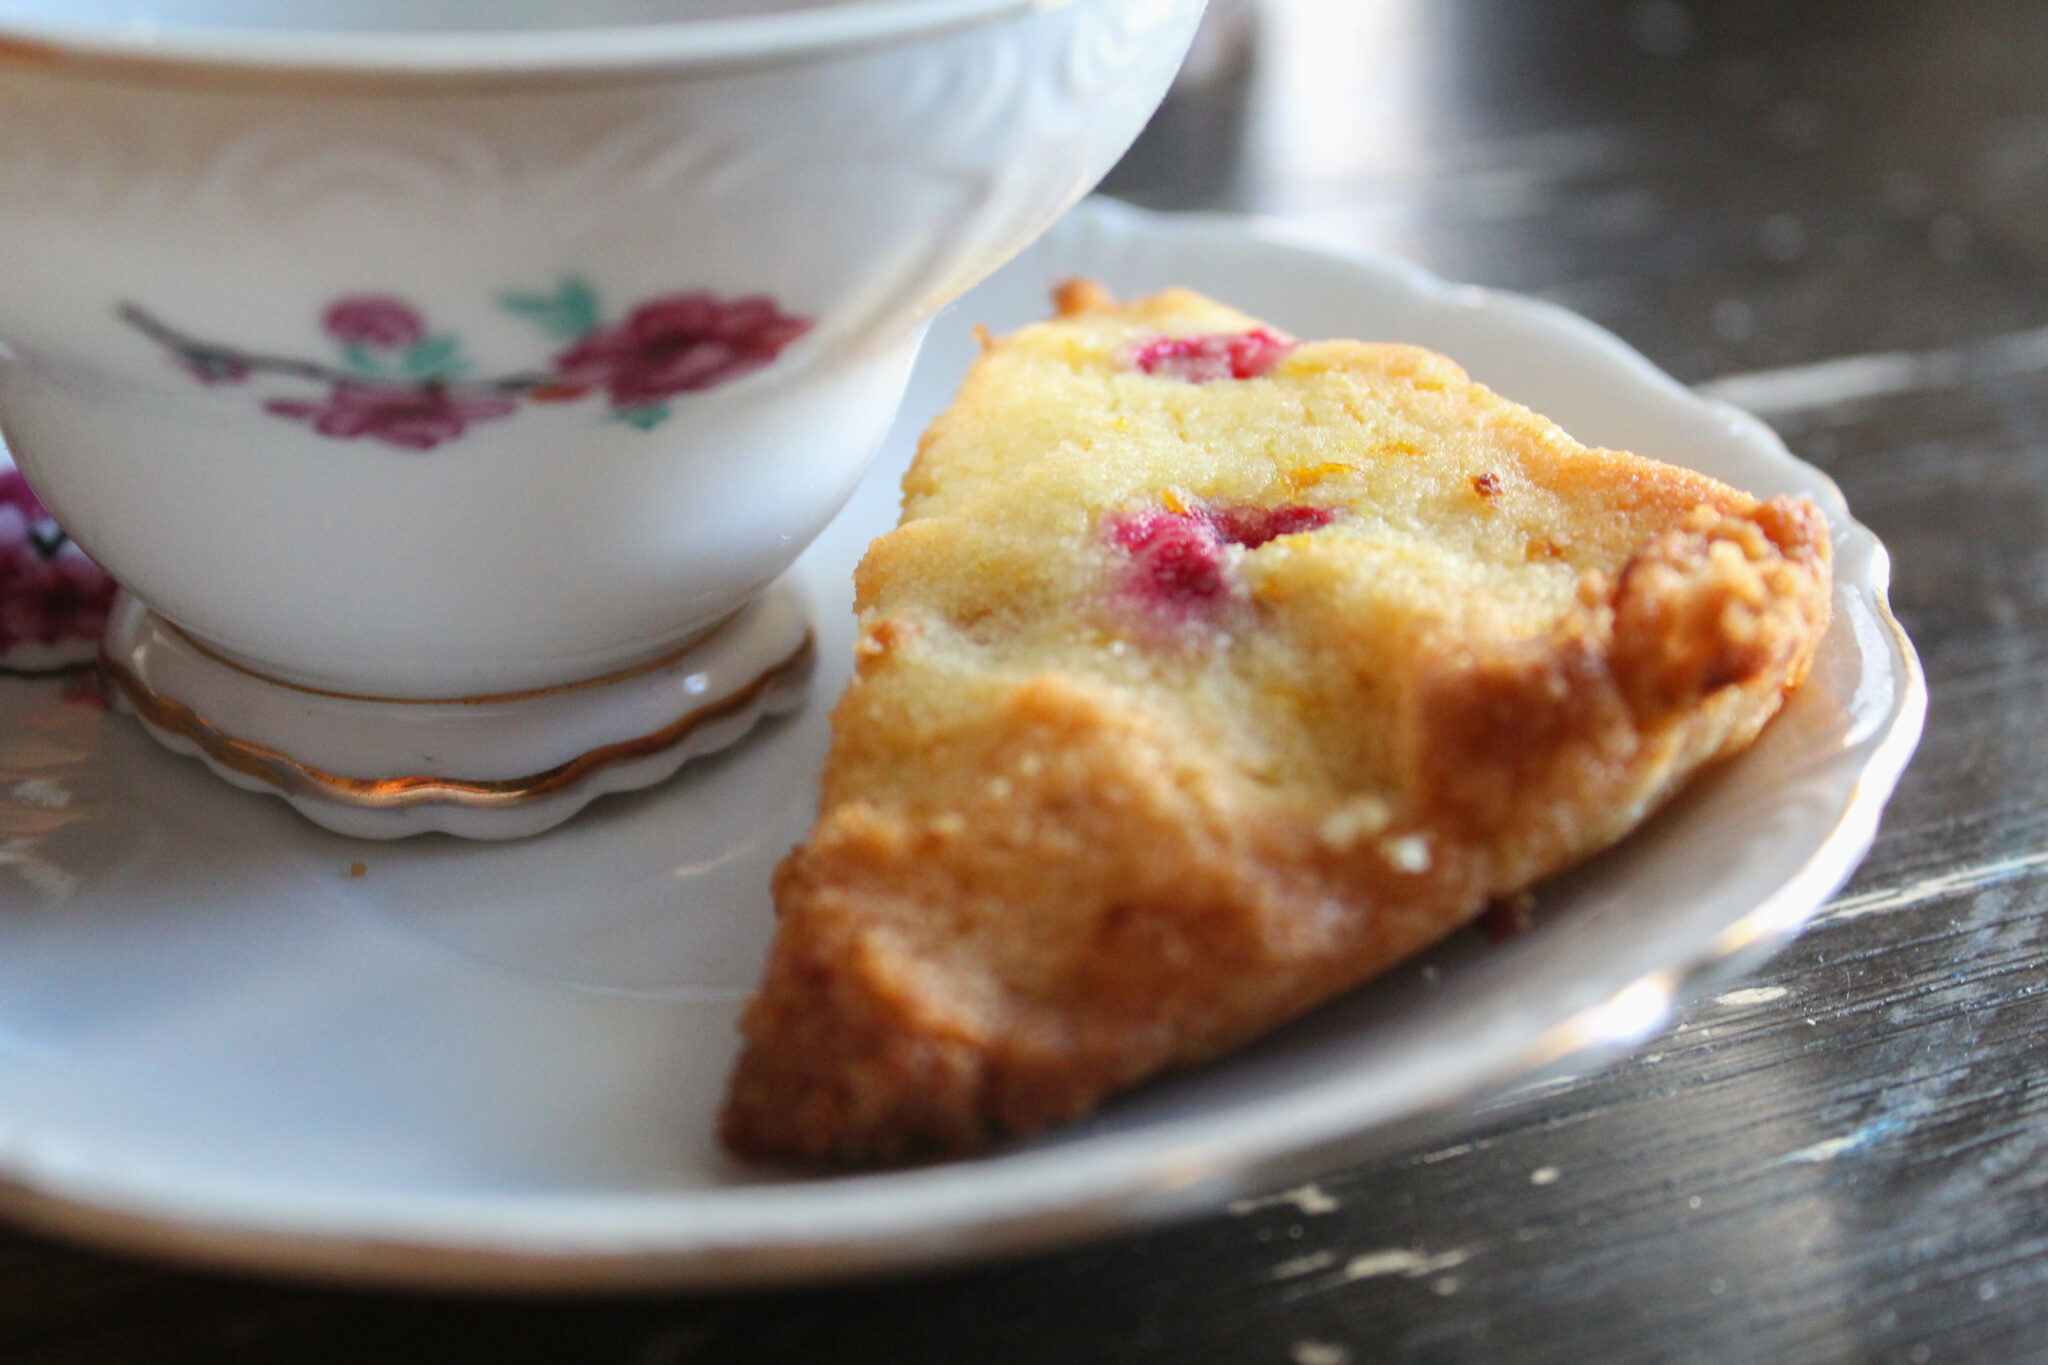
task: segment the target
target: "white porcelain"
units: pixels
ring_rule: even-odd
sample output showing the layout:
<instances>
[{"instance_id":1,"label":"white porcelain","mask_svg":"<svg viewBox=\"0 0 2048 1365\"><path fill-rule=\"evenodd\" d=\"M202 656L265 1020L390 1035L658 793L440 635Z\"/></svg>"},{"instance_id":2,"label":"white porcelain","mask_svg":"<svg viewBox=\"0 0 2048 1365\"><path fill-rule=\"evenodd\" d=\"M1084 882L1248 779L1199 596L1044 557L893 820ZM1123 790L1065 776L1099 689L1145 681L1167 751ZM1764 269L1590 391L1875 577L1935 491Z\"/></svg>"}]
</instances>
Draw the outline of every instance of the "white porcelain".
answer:
<instances>
[{"instance_id":1,"label":"white porcelain","mask_svg":"<svg viewBox=\"0 0 2048 1365\"><path fill-rule=\"evenodd\" d=\"M704 638L638 669L572 686L456 701L390 700L314 691L267 679L217 657L126 593L116 600L99 658L109 698L169 749L199 759L219 777L245 790L278 796L325 829L362 839L395 839L434 831L475 839L521 839L557 826L599 796L640 789L668 779L686 762L738 742L762 720L801 706L814 659L807 607L793 584L777 583Z\"/></svg>"},{"instance_id":2,"label":"white porcelain","mask_svg":"<svg viewBox=\"0 0 2048 1365\"><path fill-rule=\"evenodd\" d=\"M403 1284L522 1286L730 1285L872 1271L1038 1247L1177 1212L1210 1209L1249 1186L1415 1141L1474 1099L1563 1063L1579 1069L1655 1030L1675 997L1751 965L1810 917L1860 859L1918 735L1926 698L1913 653L1884 606L1889 561L1822 473L1790 456L1760 422L1688 393L1610 335L1552 306L1442 283L1401 263L1298 246L1236 220L1162 219L1090 204L938 322L878 466L795 570L819 606L819 680L802 712L654 792L604 801L544 840L485 845L430 838L372 847L321 832L272 801L234 791L50 683L0 683L0 1206L17 1218L108 1244L271 1271ZM1806 492L1827 511L1839 551L1836 617L1810 681L1749 753L1714 772L1620 847L1543 891L1535 929L1494 946L1471 933L1240 1055L1125 1097L1088 1122L976 1161L808 1181L727 1161L711 1133L741 1007L771 936L770 869L809 824L828 710L852 664L849 572L866 542L895 521L898 479L923 423L945 403L974 350L973 325L1006 329L1042 315L1049 282L1080 273L1130 293L1175 283L1206 289L1305 335L1360 334L1439 346L1506 393L1556 415L1579 437L1685 462L1760 492Z\"/></svg>"},{"instance_id":3,"label":"white porcelain","mask_svg":"<svg viewBox=\"0 0 2048 1365\"><path fill-rule=\"evenodd\" d=\"M549 8L525 4L469 33L365 29L392 7L341 1L308 9L194 0L89 5L3 0L0 27L0 426L28 478L77 541L153 609L229 659L288 683L377 696L450 697L563 685L653 659L733 611L784 571L844 502L891 420L926 319L1052 224L1118 157L1164 92L1199 18L1202 0L866 0L700 21L651 21L686 6L606 3L607 27L527 26Z\"/></svg>"}]
</instances>

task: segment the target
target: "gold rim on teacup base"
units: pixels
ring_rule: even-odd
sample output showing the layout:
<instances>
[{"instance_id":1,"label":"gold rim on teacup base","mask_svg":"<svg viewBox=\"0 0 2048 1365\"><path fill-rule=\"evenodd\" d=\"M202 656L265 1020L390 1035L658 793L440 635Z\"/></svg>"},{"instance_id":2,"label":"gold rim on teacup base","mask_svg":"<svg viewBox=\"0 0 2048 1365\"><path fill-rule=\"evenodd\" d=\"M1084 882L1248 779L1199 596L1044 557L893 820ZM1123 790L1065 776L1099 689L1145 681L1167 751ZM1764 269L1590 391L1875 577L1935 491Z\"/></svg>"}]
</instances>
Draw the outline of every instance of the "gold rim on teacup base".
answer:
<instances>
[{"instance_id":1,"label":"gold rim on teacup base","mask_svg":"<svg viewBox=\"0 0 2048 1365\"><path fill-rule=\"evenodd\" d=\"M197 759L233 786L281 797L322 827L355 837L394 838L432 831L479 839L523 838L563 822L599 795L648 787L671 777L688 761L734 744L766 717L795 710L804 699L816 652L807 613L795 588L780 582L708 635L658 660L599 679L529 692L432 700L370 698L304 688L253 672L192 637L125 592L117 602L99 656L113 701L166 748Z\"/></svg>"},{"instance_id":2,"label":"gold rim on teacup base","mask_svg":"<svg viewBox=\"0 0 2048 1365\"><path fill-rule=\"evenodd\" d=\"M235 659L167 620L161 624L178 634L188 646L213 661L266 684L313 696L338 700L405 705L477 706L532 700L573 692L606 687L674 666L714 634L730 625L740 612L735 610L706 628L693 632L682 643L650 660L599 676L544 687L449 697L379 695L317 687L274 676ZM106 662L103 650L100 657L103 668Z\"/></svg>"}]
</instances>

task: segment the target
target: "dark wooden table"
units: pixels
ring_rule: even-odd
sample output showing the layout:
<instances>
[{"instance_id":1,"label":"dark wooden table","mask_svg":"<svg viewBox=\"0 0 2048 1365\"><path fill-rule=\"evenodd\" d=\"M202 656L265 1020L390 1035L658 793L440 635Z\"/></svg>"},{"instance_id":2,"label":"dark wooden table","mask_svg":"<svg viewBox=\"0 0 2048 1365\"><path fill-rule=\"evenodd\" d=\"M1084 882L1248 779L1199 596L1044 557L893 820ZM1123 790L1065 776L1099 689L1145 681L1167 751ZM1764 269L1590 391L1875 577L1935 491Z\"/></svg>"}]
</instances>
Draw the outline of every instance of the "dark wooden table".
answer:
<instances>
[{"instance_id":1,"label":"dark wooden table","mask_svg":"<svg viewBox=\"0 0 2048 1365\"><path fill-rule=\"evenodd\" d=\"M1695 1005L1628 1063L1468 1117L1453 1138L1190 1224L1027 1261L884 1283L733 1296L515 1302L348 1292L192 1274L0 1233L0 1361L57 1362L796 1362L1425 1361L2048 1361L2048 837L2048 7L2033 0L1677 3L1672 0L1273 0L1247 65L1226 53L1170 103L1111 188L1148 206L1258 210L1411 256L1443 274L1540 294L1591 315L1682 378L1758 407L1797 452L1828 469L1897 557L1896 609L1925 657L1933 699L1927 736L1864 870L1803 939L1741 988Z\"/></svg>"}]
</instances>

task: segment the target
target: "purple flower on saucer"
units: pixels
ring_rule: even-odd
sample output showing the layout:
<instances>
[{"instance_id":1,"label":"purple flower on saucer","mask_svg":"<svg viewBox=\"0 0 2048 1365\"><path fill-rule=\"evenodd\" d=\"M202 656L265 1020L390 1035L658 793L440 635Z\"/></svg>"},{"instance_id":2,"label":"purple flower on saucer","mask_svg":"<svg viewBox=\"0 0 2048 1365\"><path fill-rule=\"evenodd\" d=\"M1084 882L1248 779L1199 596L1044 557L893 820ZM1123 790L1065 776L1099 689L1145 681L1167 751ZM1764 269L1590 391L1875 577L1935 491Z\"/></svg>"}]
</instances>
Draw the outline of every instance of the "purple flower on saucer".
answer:
<instances>
[{"instance_id":1,"label":"purple flower on saucer","mask_svg":"<svg viewBox=\"0 0 2048 1365\"><path fill-rule=\"evenodd\" d=\"M89 660L108 618L117 585L60 530L18 470L0 467L0 667L44 668ZM35 658L25 660L19 652L26 647L40 647Z\"/></svg>"}]
</instances>

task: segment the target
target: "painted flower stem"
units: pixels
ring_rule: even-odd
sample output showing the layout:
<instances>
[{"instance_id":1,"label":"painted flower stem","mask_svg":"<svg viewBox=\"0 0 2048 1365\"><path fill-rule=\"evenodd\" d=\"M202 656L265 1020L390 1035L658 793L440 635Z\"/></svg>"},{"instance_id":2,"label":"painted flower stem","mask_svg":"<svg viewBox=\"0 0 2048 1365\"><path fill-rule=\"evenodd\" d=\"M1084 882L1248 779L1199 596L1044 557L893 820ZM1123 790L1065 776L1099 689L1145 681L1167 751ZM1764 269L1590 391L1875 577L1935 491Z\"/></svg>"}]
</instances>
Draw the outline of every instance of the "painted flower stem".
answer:
<instances>
[{"instance_id":1,"label":"painted flower stem","mask_svg":"<svg viewBox=\"0 0 2048 1365\"><path fill-rule=\"evenodd\" d=\"M133 303L123 303L117 311L121 319L195 368L206 369L222 368L241 375L268 373L308 379L327 384L363 384L363 376L345 368L304 359L252 352L202 340L173 328ZM559 382L556 376L545 372L528 372L493 379L434 381L437 386L452 394L521 394Z\"/></svg>"}]
</instances>

